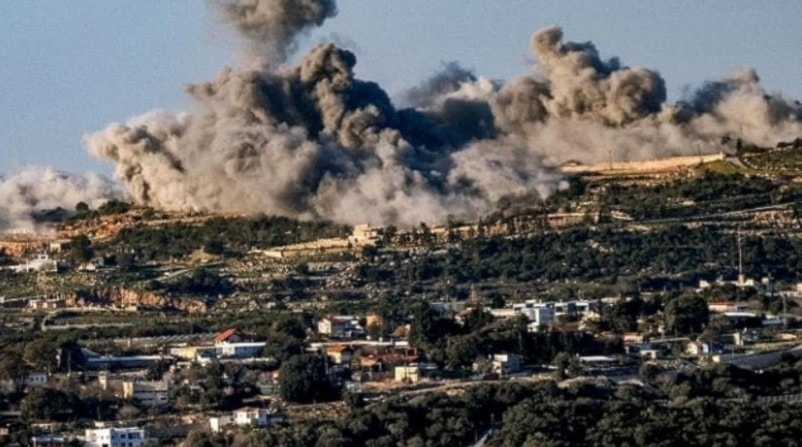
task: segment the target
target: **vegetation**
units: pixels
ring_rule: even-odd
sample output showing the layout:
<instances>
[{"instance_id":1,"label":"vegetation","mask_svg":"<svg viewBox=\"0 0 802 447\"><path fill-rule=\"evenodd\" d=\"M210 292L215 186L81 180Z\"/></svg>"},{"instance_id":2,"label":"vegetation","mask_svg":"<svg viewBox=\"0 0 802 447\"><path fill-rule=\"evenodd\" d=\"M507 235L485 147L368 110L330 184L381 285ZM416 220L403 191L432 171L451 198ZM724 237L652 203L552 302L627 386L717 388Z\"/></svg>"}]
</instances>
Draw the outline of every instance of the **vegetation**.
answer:
<instances>
[{"instance_id":1,"label":"vegetation","mask_svg":"<svg viewBox=\"0 0 802 447\"><path fill-rule=\"evenodd\" d=\"M719 276L735 278L738 264L736 231L725 227L670 225L639 232L611 227L581 227L558 232L536 234L525 238L487 237L464 241L446 252L423 254L412 260L401 257L389 257L357 272L366 280L389 282L437 281L458 284L496 280L545 283L572 281L592 281L613 284L621 278L633 278L647 289L663 289L665 285L696 285L701 278L712 280ZM788 282L799 280L802 269L802 241L779 235L766 235L761 237L745 237L743 241L745 274L755 277L769 276ZM404 268L392 268L401 262Z\"/></svg>"},{"instance_id":2,"label":"vegetation","mask_svg":"<svg viewBox=\"0 0 802 447\"><path fill-rule=\"evenodd\" d=\"M202 248L211 254L219 254L240 255L254 248L265 248L294 243L304 242L327 237L340 237L348 233L347 227L321 221L303 222L283 217L257 216L258 217L238 218L217 217L198 223L179 223L166 227L156 227L140 226L123 230L114 240L104 246L104 250L109 253L117 253L134 251L141 261L165 260L184 257L193 252Z\"/></svg>"},{"instance_id":3,"label":"vegetation","mask_svg":"<svg viewBox=\"0 0 802 447\"><path fill-rule=\"evenodd\" d=\"M718 173L712 170L705 170L704 174L692 180L680 179L647 187L635 185L608 184L599 199L602 206L624 212L636 220L693 218L758 207L799 201L802 197L802 188L762 177L743 175L739 173Z\"/></svg>"},{"instance_id":4,"label":"vegetation","mask_svg":"<svg viewBox=\"0 0 802 447\"><path fill-rule=\"evenodd\" d=\"M321 356L304 354L293 356L282 364L279 373L279 381L282 398L290 402L305 403L323 402L337 398L339 394L332 385L327 375L326 366L327 360Z\"/></svg>"},{"instance_id":5,"label":"vegetation","mask_svg":"<svg viewBox=\"0 0 802 447\"><path fill-rule=\"evenodd\" d=\"M212 446L310 446L470 446L492 427L496 429L486 445L499 447L540 446L671 446L676 445L699 446L721 445L738 446L756 446L795 445L802 434L802 427L793 422L802 415L802 408L792 404L764 404L758 400L683 396L681 385L673 385L677 390L669 404L643 389L632 386L612 387L580 384L562 389L549 382L530 385L512 383L471 387L464 394L453 396L436 393L412 397L395 397L367 406L353 406L349 415L339 420L311 419L280 427L256 431L230 438L196 434L193 439Z\"/></svg>"}]
</instances>

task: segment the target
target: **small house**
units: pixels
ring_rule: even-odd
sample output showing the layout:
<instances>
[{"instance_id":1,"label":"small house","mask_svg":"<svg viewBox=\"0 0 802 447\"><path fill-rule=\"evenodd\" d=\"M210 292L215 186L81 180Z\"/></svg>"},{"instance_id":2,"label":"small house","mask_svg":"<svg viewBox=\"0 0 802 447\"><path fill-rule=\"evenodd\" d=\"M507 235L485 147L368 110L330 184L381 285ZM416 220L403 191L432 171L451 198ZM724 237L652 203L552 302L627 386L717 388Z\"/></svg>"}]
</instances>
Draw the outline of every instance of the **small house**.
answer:
<instances>
[{"instance_id":1,"label":"small house","mask_svg":"<svg viewBox=\"0 0 802 447\"><path fill-rule=\"evenodd\" d=\"M335 364L340 365L347 365L351 363L353 356L353 350L349 346L345 345L335 345L337 346L332 346L327 349L327 355Z\"/></svg>"}]
</instances>

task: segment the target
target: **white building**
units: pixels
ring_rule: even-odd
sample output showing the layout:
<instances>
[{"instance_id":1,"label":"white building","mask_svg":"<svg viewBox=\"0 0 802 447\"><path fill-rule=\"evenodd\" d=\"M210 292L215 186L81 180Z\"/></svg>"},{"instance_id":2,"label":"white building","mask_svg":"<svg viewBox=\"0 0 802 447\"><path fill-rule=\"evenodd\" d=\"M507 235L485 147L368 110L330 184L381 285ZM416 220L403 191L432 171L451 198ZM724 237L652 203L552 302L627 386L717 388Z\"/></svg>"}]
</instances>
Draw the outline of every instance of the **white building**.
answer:
<instances>
[{"instance_id":1,"label":"white building","mask_svg":"<svg viewBox=\"0 0 802 447\"><path fill-rule=\"evenodd\" d=\"M507 319L512 318L519 315L515 309L511 308L505 308L485 308L494 318L501 319Z\"/></svg>"},{"instance_id":2,"label":"white building","mask_svg":"<svg viewBox=\"0 0 802 447\"><path fill-rule=\"evenodd\" d=\"M491 361L492 367L492 371L501 375L505 375L518 372L521 370L521 357L519 354L509 353L503 354L494 354Z\"/></svg>"},{"instance_id":3,"label":"white building","mask_svg":"<svg viewBox=\"0 0 802 447\"><path fill-rule=\"evenodd\" d=\"M31 372L25 377L24 381L25 387L34 387L46 385L48 382L48 374L44 372Z\"/></svg>"},{"instance_id":4,"label":"white building","mask_svg":"<svg viewBox=\"0 0 802 447\"><path fill-rule=\"evenodd\" d=\"M169 382L165 381L147 381L129 380L122 383L123 398L134 399L144 406L151 406L149 407L164 405L168 404L169 392Z\"/></svg>"},{"instance_id":5,"label":"white building","mask_svg":"<svg viewBox=\"0 0 802 447\"><path fill-rule=\"evenodd\" d=\"M48 383L49 377L47 373L43 372L30 372L22 380L22 385L26 387L37 387L46 385ZM0 389L9 391L14 389L19 384L12 380L0 380Z\"/></svg>"},{"instance_id":6,"label":"white building","mask_svg":"<svg viewBox=\"0 0 802 447\"><path fill-rule=\"evenodd\" d=\"M536 332L552 323L555 318L557 313L553 302L539 302L527 301L527 302L513 305L514 312L518 315L525 315L530 322L528 329L531 332Z\"/></svg>"},{"instance_id":7,"label":"white building","mask_svg":"<svg viewBox=\"0 0 802 447\"><path fill-rule=\"evenodd\" d=\"M409 383L417 383L420 379L420 367L417 365L411 365L407 366L396 366L394 369L394 377L396 382Z\"/></svg>"},{"instance_id":8,"label":"white building","mask_svg":"<svg viewBox=\"0 0 802 447\"><path fill-rule=\"evenodd\" d=\"M318 333L334 338L340 338L351 337L355 333L364 333L364 329L359 324L359 319L354 316L332 316L330 317L326 317L318 321Z\"/></svg>"},{"instance_id":9,"label":"white building","mask_svg":"<svg viewBox=\"0 0 802 447\"><path fill-rule=\"evenodd\" d=\"M263 350L267 342L241 342L233 343L223 342L215 345L218 358L247 358L260 357Z\"/></svg>"},{"instance_id":10,"label":"white building","mask_svg":"<svg viewBox=\"0 0 802 447\"><path fill-rule=\"evenodd\" d=\"M46 254L41 254L23 264L12 266L10 268L17 273L40 272L58 272L59 268L58 262Z\"/></svg>"},{"instance_id":11,"label":"white building","mask_svg":"<svg viewBox=\"0 0 802 447\"><path fill-rule=\"evenodd\" d=\"M725 313L730 312L747 312L749 309L746 303L727 301L712 301L708 303L708 310L711 312Z\"/></svg>"},{"instance_id":12,"label":"white building","mask_svg":"<svg viewBox=\"0 0 802 447\"><path fill-rule=\"evenodd\" d=\"M432 310L438 314L443 315L455 314L466 310L468 303L465 301L433 301L429 303Z\"/></svg>"},{"instance_id":13,"label":"white building","mask_svg":"<svg viewBox=\"0 0 802 447\"><path fill-rule=\"evenodd\" d=\"M260 427L264 427L283 421L283 416L274 413L270 413L268 410L261 408L242 408L232 413L218 416L210 417L209 420L210 429L215 433L219 432L226 426L232 425L237 426Z\"/></svg>"},{"instance_id":14,"label":"white building","mask_svg":"<svg viewBox=\"0 0 802 447\"><path fill-rule=\"evenodd\" d=\"M123 428L87 429L85 433L85 447L139 447L153 439L147 437L147 434L144 428L129 427Z\"/></svg>"},{"instance_id":15,"label":"white building","mask_svg":"<svg viewBox=\"0 0 802 447\"><path fill-rule=\"evenodd\" d=\"M349 243L356 247L374 245L381 239L383 232L383 228L372 227L368 224L360 224L354 226L352 233L348 238Z\"/></svg>"},{"instance_id":16,"label":"white building","mask_svg":"<svg viewBox=\"0 0 802 447\"><path fill-rule=\"evenodd\" d=\"M528 300L522 303L513 304L511 315L508 309L494 309L490 312L495 316L501 316L505 317L523 315L530 321L528 328L529 332L536 332L543 328L553 323L556 318L561 317L574 317L580 319L593 313L598 312L600 302L591 300L569 301L551 301L545 302L537 300Z\"/></svg>"}]
</instances>

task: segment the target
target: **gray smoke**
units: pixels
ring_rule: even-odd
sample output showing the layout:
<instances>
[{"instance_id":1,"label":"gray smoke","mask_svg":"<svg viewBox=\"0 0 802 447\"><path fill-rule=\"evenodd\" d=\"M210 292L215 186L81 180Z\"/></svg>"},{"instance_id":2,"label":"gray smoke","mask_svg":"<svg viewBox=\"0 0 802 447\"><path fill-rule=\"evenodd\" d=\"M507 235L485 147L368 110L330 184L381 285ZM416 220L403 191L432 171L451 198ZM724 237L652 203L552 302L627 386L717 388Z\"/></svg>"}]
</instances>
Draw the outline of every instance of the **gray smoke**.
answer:
<instances>
[{"instance_id":1,"label":"gray smoke","mask_svg":"<svg viewBox=\"0 0 802 447\"><path fill-rule=\"evenodd\" d=\"M255 57L267 57L270 62L279 64L284 62L289 54L296 48L296 40L298 36L315 27L321 26L324 20L337 15L337 8L334 0L214 0L223 18L228 22L244 37L249 40Z\"/></svg>"},{"instance_id":2,"label":"gray smoke","mask_svg":"<svg viewBox=\"0 0 802 447\"><path fill-rule=\"evenodd\" d=\"M57 171L47 168L31 167L22 170L7 178L0 177L0 229L34 229L36 225L36 217L44 212L60 208L71 212L79 202L84 202L94 209L111 199L120 199L126 197L118 184L98 175L81 176Z\"/></svg>"},{"instance_id":3,"label":"gray smoke","mask_svg":"<svg viewBox=\"0 0 802 447\"><path fill-rule=\"evenodd\" d=\"M297 37L336 12L335 3L305 0L234 0L218 2L225 16L244 37L263 46L272 59L254 68L224 69L216 80L187 87L198 106L195 113L172 115L158 110L86 137L89 152L116 164L116 174L138 203L170 210L273 213L303 218L329 218L340 222L413 225L423 221L441 222L448 218L471 219L493 210L498 200L508 195L535 192L545 197L564 185L557 166L565 161L598 162L606 159L609 150L619 159L645 159L674 154L695 153L699 143L704 151L716 151L721 137L742 129L745 139L762 144L801 135L799 105L762 90L754 73L743 72L725 80L709 83L680 103L667 105L664 81L656 71L622 66L617 59L603 60L593 44L562 42L562 31L554 26L535 33L531 43L538 62L533 73L506 84L480 77L452 62L441 72L402 95L400 110L377 84L354 78L355 55L332 44L319 44L293 66L277 68L293 50Z\"/></svg>"},{"instance_id":4,"label":"gray smoke","mask_svg":"<svg viewBox=\"0 0 802 447\"><path fill-rule=\"evenodd\" d=\"M495 84L485 90L485 98L492 108L497 130L506 138L521 142L543 158L546 163L556 165L572 160L588 163L604 162L611 152L616 160L641 160L695 153L699 148L704 152L716 152L724 149L718 144L722 136L741 137L756 144L768 146L802 135L802 108L799 103L764 91L754 70L738 70L731 77L707 83L675 105L666 102L665 82L657 72L640 67L625 67L617 59L603 60L592 43L562 42L562 29L550 26L534 34L531 47L538 62L533 73L504 85Z\"/></svg>"}]
</instances>

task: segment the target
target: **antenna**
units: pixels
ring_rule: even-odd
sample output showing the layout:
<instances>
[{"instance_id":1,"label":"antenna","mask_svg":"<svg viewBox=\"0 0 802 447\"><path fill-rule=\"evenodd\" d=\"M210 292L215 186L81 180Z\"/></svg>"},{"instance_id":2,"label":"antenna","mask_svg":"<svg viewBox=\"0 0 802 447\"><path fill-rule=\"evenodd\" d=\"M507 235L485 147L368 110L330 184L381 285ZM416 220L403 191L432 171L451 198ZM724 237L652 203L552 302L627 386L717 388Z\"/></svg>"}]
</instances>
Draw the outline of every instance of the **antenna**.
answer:
<instances>
[{"instance_id":1,"label":"antenna","mask_svg":"<svg viewBox=\"0 0 802 447\"><path fill-rule=\"evenodd\" d=\"M612 149L610 149L608 150L609 162L609 169L611 172L614 168L613 160Z\"/></svg>"}]
</instances>

